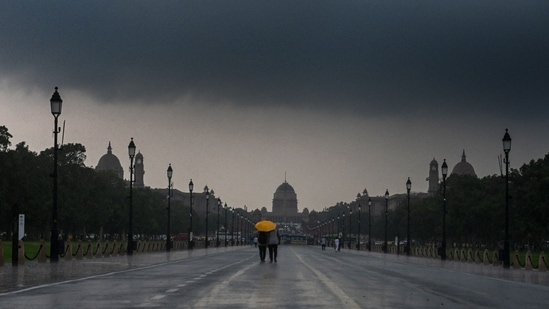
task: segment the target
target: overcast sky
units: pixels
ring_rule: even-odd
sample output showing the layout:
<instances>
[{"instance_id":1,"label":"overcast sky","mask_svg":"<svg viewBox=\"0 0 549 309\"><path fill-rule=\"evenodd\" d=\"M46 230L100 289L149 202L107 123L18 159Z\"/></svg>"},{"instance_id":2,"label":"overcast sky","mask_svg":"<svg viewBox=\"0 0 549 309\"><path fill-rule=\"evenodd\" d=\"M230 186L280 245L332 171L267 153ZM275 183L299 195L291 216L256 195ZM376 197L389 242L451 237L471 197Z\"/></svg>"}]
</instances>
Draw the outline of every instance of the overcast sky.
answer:
<instances>
[{"instance_id":1,"label":"overcast sky","mask_svg":"<svg viewBox=\"0 0 549 309\"><path fill-rule=\"evenodd\" d=\"M463 149L480 177L499 173L498 155L502 153L502 138L507 127L514 143L510 155L512 169L545 155L549 147L549 1L538 1L184 1L0 1L0 123L8 127L14 145L24 140L34 152L53 146L53 120L48 102L56 85L64 102L60 120L66 122L65 143L81 143L87 147L87 166L95 166L110 142L129 179L127 147L131 137L145 158L145 184L154 188L167 187L166 168L172 163L175 187L185 192L192 177L196 191L207 185L230 206L271 209L273 194L285 178L296 190L299 209L320 210L341 201L351 202L364 188L373 196L406 192L405 183L410 176L414 192L426 192L429 161L446 159L451 168L460 161Z\"/></svg>"}]
</instances>

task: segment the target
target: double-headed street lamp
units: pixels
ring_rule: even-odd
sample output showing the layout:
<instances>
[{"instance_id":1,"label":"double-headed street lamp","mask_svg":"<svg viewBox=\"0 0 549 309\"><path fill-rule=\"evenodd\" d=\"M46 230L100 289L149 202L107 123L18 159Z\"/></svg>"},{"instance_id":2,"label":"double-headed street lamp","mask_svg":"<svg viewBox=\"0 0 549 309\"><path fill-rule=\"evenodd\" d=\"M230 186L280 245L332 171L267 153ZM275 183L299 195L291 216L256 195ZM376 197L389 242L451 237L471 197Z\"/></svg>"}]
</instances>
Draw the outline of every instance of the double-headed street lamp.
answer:
<instances>
[{"instance_id":1,"label":"double-headed street lamp","mask_svg":"<svg viewBox=\"0 0 549 309\"><path fill-rule=\"evenodd\" d=\"M167 223L166 250L168 253L171 249L171 233L170 228L171 224L171 189L172 185L171 180L173 174L173 170L171 166L171 164L169 164L169 166L167 170L168 186L168 193L167 200L168 198L167 215Z\"/></svg>"},{"instance_id":2,"label":"double-headed street lamp","mask_svg":"<svg viewBox=\"0 0 549 309\"><path fill-rule=\"evenodd\" d=\"M506 185L505 198L505 230L504 247L502 256L503 260L503 268L510 268L510 247L509 224L509 153L511 149L511 138L508 132L507 128L505 134L502 140L503 144L503 149L505 153L505 162L506 170L505 181Z\"/></svg>"},{"instance_id":3,"label":"double-headed street lamp","mask_svg":"<svg viewBox=\"0 0 549 309\"><path fill-rule=\"evenodd\" d=\"M405 249L407 255L410 256L411 243L410 232L410 193L412 184L409 177L406 183L407 197L407 241Z\"/></svg>"},{"instance_id":4,"label":"double-headed street lamp","mask_svg":"<svg viewBox=\"0 0 549 309\"><path fill-rule=\"evenodd\" d=\"M210 194L209 189L206 185L204 189L205 189L206 205L206 218L205 220L206 224L205 235L206 233L205 244L205 248L208 248L209 244L208 230L208 226L209 208L209 198Z\"/></svg>"},{"instance_id":5,"label":"double-headed street lamp","mask_svg":"<svg viewBox=\"0 0 549 309\"><path fill-rule=\"evenodd\" d=\"M190 221L189 230L188 237L189 235L188 244L188 248L192 250L194 246L193 235L193 214L192 216L193 210L193 197L192 193L193 191L194 185L191 178L189 183L190 201L190 206L189 217Z\"/></svg>"},{"instance_id":6,"label":"double-headed street lamp","mask_svg":"<svg viewBox=\"0 0 549 309\"><path fill-rule=\"evenodd\" d=\"M439 253L441 257L441 260L446 260L446 218L446 179L448 171L448 166L445 160L444 158L444 160L441 168L443 179L443 203L442 236L442 245Z\"/></svg>"},{"instance_id":7,"label":"double-headed street lamp","mask_svg":"<svg viewBox=\"0 0 549 309\"><path fill-rule=\"evenodd\" d=\"M60 129L58 126L58 118L62 110L62 100L58 92L58 87L55 87L55 90L50 100L51 113L54 117L54 131L53 164L53 172L51 175L53 179L53 194L52 217L52 224L50 244L50 262L58 262L59 253L58 232L57 218L58 198L58 170L57 172L58 164L58 133L60 133Z\"/></svg>"},{"instance_id":8,"label":"double-headed street lamp","mask_svg":"<svg viewBox=\"0 0 549 309\"><path fill-rule=\"evenodd\" d=\"M133 255L134 242L133 237L133 189L132 191L133 183L133 173L134 167L133 160L135 156L136 148L132 137L128 147L128 152L130 160L130 168L129 191L129 222L128 235L127 248L127 255L129 256Z\"/></svg>"},{"instance_id":9,"label":"double-headed street lamp","mask_svg":"<svg viewBox=\"0 0 549 309\"><path fill-rule=\"evenodd\" d=\"M384 196L385 198L385 230L384 245L383 252L386 253L388 252L387 230L388 224L388 205L389 193L387 188Z\"/></svg>"}]
</instances>

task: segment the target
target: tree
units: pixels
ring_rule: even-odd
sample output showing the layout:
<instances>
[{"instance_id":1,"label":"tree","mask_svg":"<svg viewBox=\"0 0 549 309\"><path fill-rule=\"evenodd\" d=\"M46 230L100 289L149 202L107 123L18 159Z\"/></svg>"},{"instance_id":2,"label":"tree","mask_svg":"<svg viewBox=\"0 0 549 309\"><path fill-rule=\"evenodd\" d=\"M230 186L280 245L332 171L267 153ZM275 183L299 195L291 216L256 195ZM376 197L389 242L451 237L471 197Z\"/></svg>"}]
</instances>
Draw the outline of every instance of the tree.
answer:
<instances>
[{"instance_id":1,"label":"tree","mask_svg":"<svg viewBox=\"0 0 549 309\"><path fill-rule=\"evenodd\" d=\"M2 152L6 152L11 145L10 138L14 137L8 132L8 128L6 126L2 125L1 127L0 125L0 151Z\"/></svg>"}]
</instances>

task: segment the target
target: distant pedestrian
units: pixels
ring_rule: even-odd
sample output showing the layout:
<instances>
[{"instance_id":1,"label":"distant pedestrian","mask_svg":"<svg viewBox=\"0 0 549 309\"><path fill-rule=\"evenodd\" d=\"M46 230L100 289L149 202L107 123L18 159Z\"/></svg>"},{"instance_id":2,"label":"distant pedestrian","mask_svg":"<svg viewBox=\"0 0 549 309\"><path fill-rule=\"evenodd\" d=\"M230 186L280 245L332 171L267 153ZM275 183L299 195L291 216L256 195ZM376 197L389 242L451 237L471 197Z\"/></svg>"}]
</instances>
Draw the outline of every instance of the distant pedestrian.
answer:
<instances>
[{"instance_id":1,"label":"distant pedestrian","mask_svg":"<svg viewBox=\"0 0 549 309\"><path fill-rule=\"evenodd\" d=\"M254 246L257 247L258 243L258 237L254 237L253 242Z\"/></svg>"},{"instance_id":2,"label":"distant pedestrian","mask_svg":"<svg viewBox=\"0 0 549 309\"><path fill-rule=\"evenodd\" d=\"M326 245L326 238L322 237L321 239L321 243L322 251L325 251Z\"/></svg>"},{"instance_id":3,"label":"distant pedestrian","mask_svg":"<svg viewBox=\"0 0 549 309\"><path fill-rule=\"evenodd\" d=\"M334 243L334 248L337 253L340 249L340 240L339 238L335 238Z\"/></svg>"},{"instance_id":4,"label":"distant pedestrian","mask_svg":"<svg viewBox=\"0 0 549 309\"><path fill-rule=\"evenodd\" d=\"M257 236L258 240L259 253L260 257L260 262L265 262L267 246L268 244L269 232L263 232L259 231Z\"/></svg>"},{"instance_id":5,"label":"distant pedestrian","mask_svg":"<svg viewBox=\"0 0 549 309\"><path fill-rule=\"evenodd\" d=\"M270 232L269 231L269 236L268 247L270 262L272 263L274 259L275 264L277 261L277 250L278 246L280 243L280 236L278 232L278 230L274 230Z\"/></svg>"}]
</instances>

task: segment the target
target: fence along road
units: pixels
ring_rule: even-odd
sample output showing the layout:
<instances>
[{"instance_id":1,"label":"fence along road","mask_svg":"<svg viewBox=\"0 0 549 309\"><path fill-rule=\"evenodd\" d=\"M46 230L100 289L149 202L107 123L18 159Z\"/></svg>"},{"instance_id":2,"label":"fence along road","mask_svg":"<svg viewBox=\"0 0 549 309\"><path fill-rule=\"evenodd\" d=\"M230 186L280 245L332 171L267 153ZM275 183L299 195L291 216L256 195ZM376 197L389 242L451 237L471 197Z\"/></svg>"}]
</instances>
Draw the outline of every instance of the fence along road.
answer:
<instances>
[{"instance_id":1,"label":"fence along road","mask_svg":"<svg viewBox=\"0 0 549 309\"><path fill-rule=\"evenodd\" d=\"M329 248L325 252L316 246L283 246L279 247L278 263L260 263L256 247L209 248L168 254L162 253L135 255L129 258L103 259L65 262L61 261L57 266L43 265L46 269L55 269L54 277L42 284L14 287L0 294L0 308L134 308L138 307L187 308L369 308L546 308L549 291L549 277L548 273L526 272L472 264L349 250L335 251ZM83 277L76 277L79 267L89 270ZM97 274L89 275L90 264L97 269ZM102 268L108 272L100 273Z\"/></svg>"}]
</instances>

